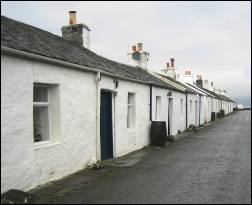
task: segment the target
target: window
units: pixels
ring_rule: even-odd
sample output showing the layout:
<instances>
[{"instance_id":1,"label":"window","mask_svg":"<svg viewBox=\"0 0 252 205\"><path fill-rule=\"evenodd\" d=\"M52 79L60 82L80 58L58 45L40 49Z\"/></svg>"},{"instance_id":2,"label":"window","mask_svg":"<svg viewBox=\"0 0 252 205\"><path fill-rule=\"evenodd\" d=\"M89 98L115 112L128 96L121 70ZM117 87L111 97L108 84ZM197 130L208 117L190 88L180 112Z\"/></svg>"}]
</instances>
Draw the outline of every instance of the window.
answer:
<instances>
[{"instance_id":1,"label":"window","mask_svg":"<svg viewBox=\"0 0 252 205\"><path fill-rule=\"evenodd\" d=\"M161 110L161 96L156 96L156 120L160 120Z\"/></svg>"},{"instance_id":2,"label":"window","mask_svg":"<svg viewBox=\"0 0 252 205\"><path fill-rule=\"evenodd\" d=\"M181 117L183 117L183 99L180 99L180 105Z\"/></svg>"},{"instance_id":3,"label":"window","mask_svg":"<svg viewBox=\"0 0 252 205\"><path fill-rule=\"evenodd\" d=\"M135 118L136 114L135 107L135 94L133 93L128 93L128 97L127 110L127 128L134 128L135 126Z\"/></svg>"},{"instance_id":4,"label":"window","mask_svg":"<svg viewBox=\"0 0 252 205\"><path fill-rule=\"evenodd\" d=\"M33 106L33 116L34 136L34 142L44 141L49 140L49 106L48 91L48 87L44 85L40 85L34 84Z\"/></svg>"},{"instance_id":5,"label":"window","mask_svg":"<svg viewBox=\"0 0 252 205\"><path fill-rule=\"evenodd\" d=\"M60 86L46 84L34 83L33 90L33 134L34 142L50 141L54 141L58 139L59 139L59 124L60 118L59 113L60 115L59 106L59 91L58 87Z\"/></svg>"},{"instance_id":6,"label":"window","mask_svg":"<svg viewBox=\"0 0 252 205\"><path fill-rule=\"evenodd\" d=\"M192 115L192 100L190 100L190 115Z\"/></svg>"}]
</instances>

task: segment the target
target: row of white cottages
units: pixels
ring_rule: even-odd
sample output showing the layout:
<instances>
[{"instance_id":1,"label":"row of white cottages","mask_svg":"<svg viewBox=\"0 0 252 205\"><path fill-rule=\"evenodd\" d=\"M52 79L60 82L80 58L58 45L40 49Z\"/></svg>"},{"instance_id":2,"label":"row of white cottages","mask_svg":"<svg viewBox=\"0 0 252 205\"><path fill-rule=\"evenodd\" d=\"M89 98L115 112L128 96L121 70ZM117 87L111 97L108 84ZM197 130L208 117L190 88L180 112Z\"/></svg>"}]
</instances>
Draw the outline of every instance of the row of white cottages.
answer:
<instances>
[{"instance_id":1,"label":"row of white cottages","mask_svg":"<svg viewBox=\"0 0 252 205\"><path fill-rule=\"evenodd\" d=\"M189 80L188 82L180 82L172 77L175 71L173 58L170 66L160 74L154 72L147 68L148 53L142 51L142 44L133 47L133 51L128 54L129 59L134 65L130 66L107 59L96 54L89 50L89 28L83 24L77 24L75 19L70 19L71 24L62 28L63 38L40 29L2 16L1 21L1 138L1 193L13 188L26 191L52 180L58 179L86 167L89 161L94 157L102 160L121 156L150 144L150 125L152 120L166 121L169 135L177 135L179 131L183 131L192 124L198 126L211 120L211 113L224 109L226 113L230 113L235 105L233 101L223 95L214 92L213 87L198 86L189 83L191 73L186 73ZM196 83L202 84L200 77ZM75 17L73 11L70 16Z\"/></svg>"}]
</instances>

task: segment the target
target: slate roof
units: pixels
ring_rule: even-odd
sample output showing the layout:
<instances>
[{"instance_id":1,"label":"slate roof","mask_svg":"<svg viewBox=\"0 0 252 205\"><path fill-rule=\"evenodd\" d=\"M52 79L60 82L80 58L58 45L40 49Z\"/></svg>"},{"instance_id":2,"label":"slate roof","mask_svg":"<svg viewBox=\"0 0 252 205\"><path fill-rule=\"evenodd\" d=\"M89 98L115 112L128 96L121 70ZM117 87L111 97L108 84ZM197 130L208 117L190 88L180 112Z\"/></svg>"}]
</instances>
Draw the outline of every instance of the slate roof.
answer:
<instances>
[{"instance_id":1,"label":"slate roof","mask_svg":"<svg viewBox=\"0 0 252 205\"><path fill-rule=\"evenodd\" d=\"M219 94L216 93L205 88L200 88L206 91L215 96L216 96L216 98L227 101L233 102L235 102L226 96Z\"/></svg>"},{"instance_id":2,"label":"slate roof","mask_svg":"<svg viewBox=\"0 0 252 205\"><path fill-rule=\"evenodd\" d=\"M199 86L192 84L194 85L187 83L189 85L195 88L196 89L197 89L209 96L214 96L216 95L212 95L210 92L209 93L207 89L203 89L203 87Z\"/></svg>"},{"instance_id":3,"label":"slate roof","mask_svg":"<svg viewBox=\"0 0 252 205\"><path fill-rule=\"evenodd\" d=\"M48 57L59 60L93 68L108 72L109 73L118 75L122 77L126 77L132 79L143 81L147 83L151 83L155 85L172 89L181 92L173 86L166 83L160 80L143 69L139 67L135 67L116 62L103 57L98 55L86 48L75 45L71 42L61 37L51 33L24 23L19 22L8 18L4 16L1 16L1 45L7 47L28 52Z\"/></svg>"},{"instance_id":4,"label":"slate roof","mask_svg":"<svg viewBox=\"0 0 252 205\"><path fill-rule=\"evenodd\" d=\"M184 87L185 89L191 93L197 94L197 92L189 87L190 86L187 86L184 84L180 82L175 80L172 78L168 76L167 76L157 73L159 75L177 84L180 86Z\"/></svg>"}]
</instances>

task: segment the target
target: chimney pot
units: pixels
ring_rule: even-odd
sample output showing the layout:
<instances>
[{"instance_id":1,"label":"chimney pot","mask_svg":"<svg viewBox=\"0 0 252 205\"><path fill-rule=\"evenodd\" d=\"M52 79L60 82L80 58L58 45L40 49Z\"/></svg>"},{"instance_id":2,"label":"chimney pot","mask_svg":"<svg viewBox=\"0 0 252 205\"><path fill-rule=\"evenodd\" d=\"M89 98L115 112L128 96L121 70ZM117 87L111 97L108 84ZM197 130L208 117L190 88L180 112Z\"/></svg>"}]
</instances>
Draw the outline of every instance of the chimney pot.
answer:
<instances>
[{"instance_id":1,"label":"chimney pot","mask_svg":"<svg viewBox=\"0 0 252 205\"><path fill-rule=\"evenodd\" d=\"M76 13L78 12L74 11L69 11L69 25L72 25L77 24L76 17Z\"/></svg>"},{"instance_id":2,"label":"chimney pot","mask_svg":"<svg viewBox=\"0 0 252 205\"><path fill-rule=\"evenodd\" d=\"M135 45L132 46L132 51L136 52L135 51L137 50Z\"/></svg>"},{"instance_id":3,"label":"chimney pot","mask_svg":"<svg viewBox=\"0 0 252 205\"><path fill-rule=\"evenodd\" d=\"M167 68L170 68L170 64L171 63L167 62Z\"/></svg>"},{"instance_id":4,"label":"chimney pot","mask_svg":"<svg viewBox=\"0 0 252 205\"><path fill-rule=\"evenodd\" d=\"M171 63L171 67L174 67L174 58L172 58L170 59Z\"/></svg>"},{"instance_id":5,"label":"chimney pot","mask_svg":"<svg viewBox=\"0 0 252 205\"><path fill-rule=\"evenodd\" d=\"M191 71L189 70L187 71L185 71L185 75L191 75Z\"/></svg>"}]
</instances>

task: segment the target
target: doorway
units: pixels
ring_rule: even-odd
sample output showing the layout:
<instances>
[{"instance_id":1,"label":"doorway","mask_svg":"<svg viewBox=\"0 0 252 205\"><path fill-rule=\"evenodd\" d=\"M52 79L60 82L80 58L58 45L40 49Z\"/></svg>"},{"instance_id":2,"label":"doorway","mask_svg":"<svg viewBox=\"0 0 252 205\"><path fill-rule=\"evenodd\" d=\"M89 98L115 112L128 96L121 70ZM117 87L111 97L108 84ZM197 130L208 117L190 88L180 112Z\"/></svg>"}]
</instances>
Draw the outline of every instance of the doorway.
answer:
<instances>
[{"instance_id":1,"label":"doorway","mask_svg":"<svg viewBox=\"0 0 252 205\"><path fill-rule=\"evenodd\" d=\"M113 145L112 118L112 93L109 91L101 91L101 96L100 115L100 136L101 156L101 160L110 159L108 158L113 158Z\"/></svg>"}]
</instances>

